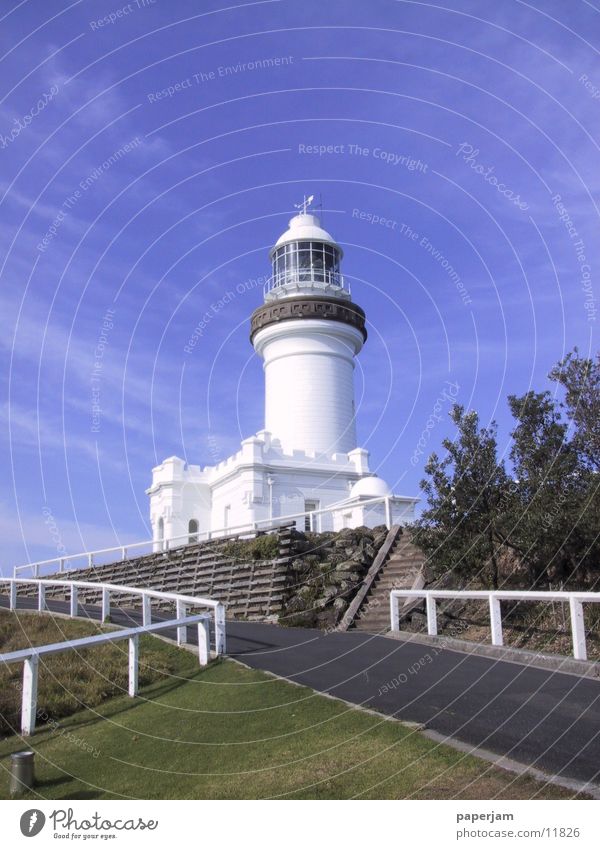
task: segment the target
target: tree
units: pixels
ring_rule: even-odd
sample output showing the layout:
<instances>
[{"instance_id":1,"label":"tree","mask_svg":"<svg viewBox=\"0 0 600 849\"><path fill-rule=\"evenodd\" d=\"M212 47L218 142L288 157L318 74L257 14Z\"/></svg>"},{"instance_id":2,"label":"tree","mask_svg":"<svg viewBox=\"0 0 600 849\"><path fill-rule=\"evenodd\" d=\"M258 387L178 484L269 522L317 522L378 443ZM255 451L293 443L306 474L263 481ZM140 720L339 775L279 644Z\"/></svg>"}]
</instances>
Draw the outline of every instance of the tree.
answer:
<instances>
[{"instance_id":1,"label":"tree","mask_svg":"<svg viewBox=\"0 0 600 849\"><path fill-rule=\"evenodd\" d=\"M513 443L511 454L515 480L515 506L514 523L510 531L510 538L527 568L532 586L547 583L551 577L563 581L575 569L574 546L578 507L586 485L580 473L577 453L568 437L568 424L562 420L556 403L549 392L536 393L531 391L521 396L509 396L507 401L517 424L512 432Z\"/></svg>"},{"instance_id":2,"label":"tree","mask_svg":"<svg viewBox=\"0 0 600 849\"><path fill-rule=\"evenodd\" d=\"M596 361L580 356L577 347L550 371L550 378L560 384L565 389L565 401L562 406L575 427L573 445L586 465L595 471L600 473L600 353L596 354Z\"/></svg>"},{"instance_id":3,"label":"tree","mask_svg":"<svg viewBox=\"0 0 600 849\"><path fill-rule=\"evenodd\" d=\"M572 444L580 459L580 475L585 484L585 492L579 503L575 531L580 540L577 552L577 570L578 582L595 588L600 581L600 544L599 540L600 492L600 352L594 359L581 356L575 347L550 373L550 377L562 386L565 391L564 401L561 405L574 429Z\"/></svg>"},{"instance_id":4,"label":"tree","mask_svg":"<svg viewBox=\"0 0 600 849\"><path fill-rule=\"evenodd\" d=\"M508 478L503 464L497 461L496 424L492 423L489 428L480 428L478 414L473 411L466 412L462 406L454 405L449 415L459 431L455 440L444 439L442 443L448 454L441 460L433 453L424 469L431 479L420 482L427 496L427 507L417 524L417 541L427 553L436 572L451 570L467 579L482 578L496 589L499 583L499 553L504 545L506 508L511 498Z\"/></svg>"},{"instance_id":5,"label":"tree","mask_svg":"<svg viewBox=\"0 0 600 849\"><path fill-rule=\"evenodd\" d=\"M482 577L497 588L503 555L511 551L518 568L526 569L528 587L540 587L556 582L576 588L596 588L600 579L600 355L594 360L582 358L576 348L550 372L550 377L565 389L564 401L559 403L548 391L507 397L514 423L510 456L512 470L509 478L503 464L497 461L496 426L480 428L477 414L455 405L450 414L458 432L455 440L444 439L445 458L432 455L424 469L429 477L421 483L427 497L427 507L417 525L417 540L438 572L449 571L466 578Z\"/></svg>"}]
</instances>

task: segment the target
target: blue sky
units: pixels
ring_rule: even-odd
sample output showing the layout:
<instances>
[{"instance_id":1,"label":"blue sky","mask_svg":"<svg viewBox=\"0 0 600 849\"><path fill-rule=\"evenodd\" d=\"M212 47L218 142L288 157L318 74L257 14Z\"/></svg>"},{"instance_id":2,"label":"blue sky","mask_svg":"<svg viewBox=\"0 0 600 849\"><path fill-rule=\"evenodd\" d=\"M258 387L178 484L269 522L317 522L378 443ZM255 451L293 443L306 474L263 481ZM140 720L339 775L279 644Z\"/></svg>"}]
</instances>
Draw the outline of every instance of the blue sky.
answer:
<instances>
[{"instance_id":1,"label":"blue sky","mask_svg":"<svg viewBox=\"0 0 600 849\"><path fill-rule=\"evenodd\" d=\"M548 387L546 372L572 346L594 351L599 263L600 11L588 0L424 3L395 0L329 2L274 0L221 7L215 2L62 2L3 2L0 23L0 295L3 320L1 428L3 571L31 559L147 538L149 530L146 489L153 464L174 453L204 465L224 458L263 423L262 369L248 342L248 317L262 300L257 278L269 274L267 253L305 192L322 198L323 223L345 248L344 271L369 320L369 338L356 369L359 442L371 450L372 466L402 494L417 494L425 460L414 451L425 430L426 454L451 434L447 386L485 421L498 420L502 452L510 445L506 394ZM199 321L203 334L190 353L184 350Z\"/></svg>"}]
</instances>

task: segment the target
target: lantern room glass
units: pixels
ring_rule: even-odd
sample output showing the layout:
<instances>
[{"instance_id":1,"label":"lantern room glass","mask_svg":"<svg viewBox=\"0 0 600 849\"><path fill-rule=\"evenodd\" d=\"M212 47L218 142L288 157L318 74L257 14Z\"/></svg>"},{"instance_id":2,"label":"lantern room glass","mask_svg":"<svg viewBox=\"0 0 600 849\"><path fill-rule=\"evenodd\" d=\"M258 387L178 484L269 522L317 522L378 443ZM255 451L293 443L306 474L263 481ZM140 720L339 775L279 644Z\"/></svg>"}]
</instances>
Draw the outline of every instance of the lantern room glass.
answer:
<instances>
[{"instance_id":1,"label":"lantern room glass","mask_svg":"<svg viewBox=\"0 0 600 849\"><path fill-rule=\"evenodd\" d=\"M273 282L275 286L284 285L289 282L298 284L316 282L331 285L342 285L340 277L340 253L335 247L319 242L300 241L285 244L276 250L273 256Z\"/></svg>"}]
</instances>

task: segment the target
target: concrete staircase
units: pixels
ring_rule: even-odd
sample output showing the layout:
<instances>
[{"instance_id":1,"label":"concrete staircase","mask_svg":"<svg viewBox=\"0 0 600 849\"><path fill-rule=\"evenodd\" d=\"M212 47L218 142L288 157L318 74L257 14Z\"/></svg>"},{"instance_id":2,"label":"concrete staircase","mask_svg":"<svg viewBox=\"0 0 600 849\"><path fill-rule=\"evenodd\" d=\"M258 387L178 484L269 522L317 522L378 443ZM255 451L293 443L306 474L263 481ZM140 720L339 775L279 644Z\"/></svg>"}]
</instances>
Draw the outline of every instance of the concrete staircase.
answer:
<instances>
[{"instance_id":1,"label":"concrete staircase","mask_svg":"<svg viewBox=\"0 0 600 849\"><path fill-rule=\"evenodd\" d=\"M425 583L425 554L415 545L410 529L403 528L396 536L384 561L380 566L363 601L360 606L351 626L357 629L374 633L386 633L390 628L390 590L395 589L421 589ZM405 615L423 602L408 600L405 605L400 604L400 616Z\"/></svg>"},{"instance_id":2,"label":"concrete staircase","mask_svg":"<svg viewBox=\"0 0 600 849\"><path fill-rule=\"evenodd\" d=\"M198 543L103 565L47 576L68 580L70 575L81 581L100 582L150 588L166 592L174 592L186 595L205 596L227 604L227 618L267 619L276 616L281 610L288 573L288 566L291 549L291 533L289 528L279 529L279 556L272 561L259 560L244 562L227 555L226 546L232 538ZM85 604L100 604L101 590L79 589L79 601ZM132 607L140 604L139 597L123 595L114 599L121 607ZM61 599L67 597L60 587L48 587L45 594L48 599ZM24 587L19 593L25 595L33 594L35 590Z\"/></svg>"}]
</instances>

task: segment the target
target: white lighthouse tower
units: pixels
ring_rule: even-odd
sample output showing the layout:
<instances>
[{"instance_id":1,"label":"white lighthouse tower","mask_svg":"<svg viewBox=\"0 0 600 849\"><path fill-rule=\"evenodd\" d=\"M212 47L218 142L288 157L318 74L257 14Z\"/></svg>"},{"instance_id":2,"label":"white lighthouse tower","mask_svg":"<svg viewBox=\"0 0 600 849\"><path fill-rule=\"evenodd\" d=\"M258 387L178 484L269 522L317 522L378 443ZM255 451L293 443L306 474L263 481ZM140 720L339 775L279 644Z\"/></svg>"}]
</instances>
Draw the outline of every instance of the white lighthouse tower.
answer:
<instances>
[{"instance_id":1,"label":"white lighthouse tower","mask_svg":"<svg viewBox=\"0 0 600 849\"><path fill-rule=\"evenodd\" d=\"M348 453L356 447L354 388L354 359L366 340L365 313L353 302L340 270L342 250L321 226L317 216L304 211L290 220L288 229L279 239L270 253L273 273L265 293L265 304L253 313L251 340L257 353L264 359L265 387L265 429L278 439L285 450L301 449L321 455Z\"/></svg>"},{"instance_id":2,"label":"white lighthouse tower","mask_svg":"<svg viewBox=\"0 0 600 849\"><path fill-rule=\"evenodd\" d=\"M252 313L250 341L265 365L265 428L242 442L240 451L215 466L193 466L174 456L153 469L153 482L149 490L151 519L157 549L167 541L203 538L273 525L293 517L301 529L337 530L343 527L411 522L417 499L393 494L387 484L369 471L369 452L357 446L354 389L354 362L367 338L365 313L354 301L341 273L342 249L308 209L312 197L305 201L271 251L272 275L264 291L264 303Z\"/></svg>"}]
</instances>

